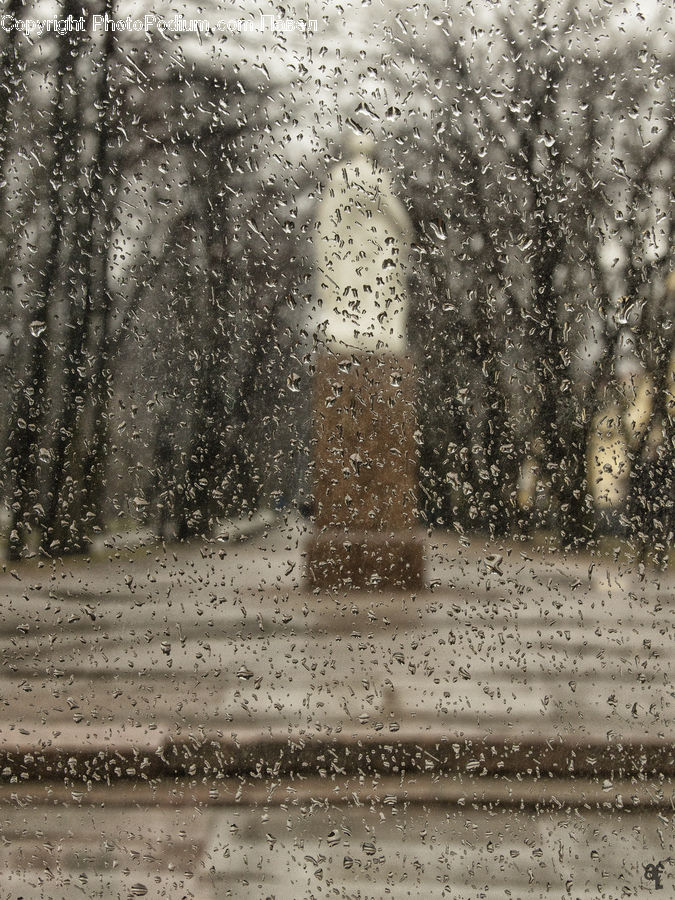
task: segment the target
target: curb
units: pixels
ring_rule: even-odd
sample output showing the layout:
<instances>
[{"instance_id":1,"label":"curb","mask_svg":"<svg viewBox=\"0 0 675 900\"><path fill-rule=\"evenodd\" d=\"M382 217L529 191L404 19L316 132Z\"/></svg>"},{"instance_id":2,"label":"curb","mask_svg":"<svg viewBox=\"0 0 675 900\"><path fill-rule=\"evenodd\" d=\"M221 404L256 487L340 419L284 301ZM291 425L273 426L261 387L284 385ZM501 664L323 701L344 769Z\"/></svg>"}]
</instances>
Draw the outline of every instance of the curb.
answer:
<instances>
[{"instance_id":1,"label":"curb","mask_svg":"<svg viewBox=\"0 0 675 900\"><path fill-rule=\"evenodd\" d=\"M162 777L223 778L328 778L387 776L466 776L479 781L483 779L550 780L601 779L605 781L656 780L675 778L675 748L671 742L628 738L607 742L556 737L517 738L495 735L487 737L402 735L395 738L356 732L328 736L279 733L262 736L258 733L227 737L219 733L203 735L176 735L163 730L92 735L81 735L74 729L68 732L29 735L5 734L0 740L0 784L68 778L106 783Z\"/></svg>"}]
</instances>

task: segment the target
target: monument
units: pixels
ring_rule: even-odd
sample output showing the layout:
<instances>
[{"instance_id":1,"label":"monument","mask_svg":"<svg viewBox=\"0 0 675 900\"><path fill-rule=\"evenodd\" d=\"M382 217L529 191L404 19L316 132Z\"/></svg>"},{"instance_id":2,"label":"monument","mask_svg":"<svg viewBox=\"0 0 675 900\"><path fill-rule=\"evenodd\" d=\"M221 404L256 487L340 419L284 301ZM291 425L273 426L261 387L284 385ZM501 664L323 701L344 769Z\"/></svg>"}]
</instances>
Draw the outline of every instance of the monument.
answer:
<instances>
[{"instance_id":1,"label":"monument","mask_svg":"<svg viewBox=\"0 0 675 900\"><path fill-rule=\"evenodd\" d=\"M319 348L314 381L313 410L315 531L307 548L307 572L310 583L323 587L417 587L423 581L423 545L416 519L417 462L414 364L407 350L406 329L408 256L412 230L405 208L394 195L390 177L374 160L372 141L353 138L346 148L345 158L330 169L319 206L314 235L316 275L314 295L315 303L310 319Z\"/></svg>"}]
</instances>

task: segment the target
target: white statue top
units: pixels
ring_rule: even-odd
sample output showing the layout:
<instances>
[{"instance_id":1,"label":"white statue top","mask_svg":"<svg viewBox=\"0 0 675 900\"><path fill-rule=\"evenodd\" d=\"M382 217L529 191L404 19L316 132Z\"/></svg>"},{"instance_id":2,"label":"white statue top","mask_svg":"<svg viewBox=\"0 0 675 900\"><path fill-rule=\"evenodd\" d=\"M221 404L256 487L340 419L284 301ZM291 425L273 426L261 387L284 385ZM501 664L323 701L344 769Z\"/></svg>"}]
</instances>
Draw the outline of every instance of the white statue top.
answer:
<instances>
[{"instance_id":1,"label":"white statue top","mask_svg":"<svg viewBox=\"0 0 675 900\"><path fill-rule=\"evenodd\" d=\"M372 140L365 138L352 138L346 148L345 158L330 169L319 206L314 234L316 273L314 294L316 304L311 317L319 338L333 350L376 349L399 353L405 351L407 306L406 280L412 229L405 207L394 195L390 176L374 161Z\"/></svg>"}]
</instances>

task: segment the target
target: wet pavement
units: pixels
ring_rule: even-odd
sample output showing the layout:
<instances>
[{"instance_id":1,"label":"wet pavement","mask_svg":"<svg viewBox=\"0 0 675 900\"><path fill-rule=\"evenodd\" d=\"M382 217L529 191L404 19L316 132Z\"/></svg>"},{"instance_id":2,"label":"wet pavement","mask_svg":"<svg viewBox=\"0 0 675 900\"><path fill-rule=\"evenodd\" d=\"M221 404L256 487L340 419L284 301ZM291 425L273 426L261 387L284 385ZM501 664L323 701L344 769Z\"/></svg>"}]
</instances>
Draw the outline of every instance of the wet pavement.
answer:
<instances>
[{"instance_id":1,"label":"wet pavement","mask_svg":"<svg viewBox=\"0 0 675 900\"><path fill-rule=\"evenodd\" d=\"M196 729L335 733L343 729L410 728L421 734L509 732L517 736L530 734L666 739L673 716L673 578L590 564L588 559L503 550L429 540L428 589L418 594L308 592L302 580L302 535L293 527L245 543L117 552L88 563L77 560L9 565L0 580L3 740L59 739L57 733L125 740Z\"/></svg>"},{"instance_id":2,"label":"wet pavement","mask_svg":"<svg viewBox=\"0 0 675 900\"><path fill-rule=\"evenodd\" d=\"M185 792L185 805L171 806L130 794L111 806L67 799L0 806L4 864L0 880L0 895L5 898L150 897L187 897L213 900L223 897L311 898L329 896L349 898L422 897L483 898L648 897L657 889L656 875L671 897L675 879L672 816L643 810L501 808L497 805L410 802L398 793L337 803L284 789L277 801L240 802L211 806Z\"/></svg>"},{"instance_id":3,"label":"wet pavement","mask_svg":"<svg viewBox=\"0 0 675 900\"><path fill-rule=\"evenodd\" d=\"M5 864L0 887L1 897L296 897L513 896L608 897L645 896L667 882L672 851L673 577L591 559L432 534L427 541L427 589L414 595L385 592L311 592L303 581L304 524L293 522L250 540L124 550L115 546L93 559L10 563L0 578L2 825Z\"/></svg>"}]
</instances>

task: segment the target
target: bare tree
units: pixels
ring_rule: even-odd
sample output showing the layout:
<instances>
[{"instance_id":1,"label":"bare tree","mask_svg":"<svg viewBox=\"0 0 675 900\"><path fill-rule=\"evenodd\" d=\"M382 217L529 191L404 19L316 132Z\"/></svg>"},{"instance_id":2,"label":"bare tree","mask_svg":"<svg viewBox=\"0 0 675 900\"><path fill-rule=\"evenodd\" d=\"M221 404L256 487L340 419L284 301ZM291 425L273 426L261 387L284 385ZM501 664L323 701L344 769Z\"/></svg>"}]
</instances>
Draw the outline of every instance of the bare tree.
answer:
<instances>
[{"instance_id":1,"label":"bare tree","mask_svg":"<svg viewBox=\"0 0 675 900\"><path fill-rule=\"evenodd\" d=\"M648 319L647 293L657 294L671 257L670 240L661 233L672 214L661 167L672 154L672 64L660 59L656 48L639 50L632 40L617 50L616 35L604 36L607 23L588 20L573 1L554 13L541 1L519 11L484 17L480 28L444 13L434 17L433 32L411 40L407 65L391 72L396 92L424 114L412 114L414 143L393 125L394 150L419 233L423 274L418 277L417 294L430 297L427 317L418 320L430 385L424 457L429 467L429 498L459 521L504 532L525 525L514 501L519 470L526 457L534 458L548 506L542 522L554 523L567 544L591 538L596 521L585 467L591 422L626 355L626 325L616 319L626 301ZM655 344L653 326L643 335L639 327L632 330L638 357ZM606 262L613 245L620 246L621 273ZM659 372L667 371L669 347L657 354ZM568 37L575 32L585 36L575 47ZM621 214L620 227L601 226Z\"/></svg>"}]
</instances>

